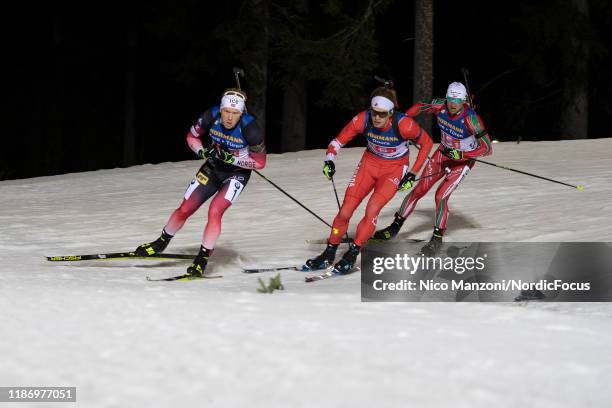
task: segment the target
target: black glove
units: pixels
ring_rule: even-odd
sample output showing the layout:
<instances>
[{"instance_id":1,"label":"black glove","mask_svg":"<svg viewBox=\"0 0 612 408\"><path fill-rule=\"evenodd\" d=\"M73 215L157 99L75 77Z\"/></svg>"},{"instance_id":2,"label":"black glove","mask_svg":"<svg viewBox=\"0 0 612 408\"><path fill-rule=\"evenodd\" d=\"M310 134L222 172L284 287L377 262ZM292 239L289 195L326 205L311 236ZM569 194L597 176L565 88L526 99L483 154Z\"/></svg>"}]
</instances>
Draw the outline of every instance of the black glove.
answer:
<instances>
[{"instance_id":1,"label":"black glove","mask_svg":"<svg viewBox=\"0 0 612 408\"><path fill-rule=\"evenodd\" d=\"M408 172L401 180L399 185L398 190L403 192L408 190L409 189L415 184L415 181L416 177L414 173Z\"/></svg>"},{"instance_id":2,"label":"black glove","mask_svg":"<svg viewBox=\"0 0 612 408\"><path fill-rule=\"evenodd\" d=\"M334 176L335 172L335 165L333 161L332 160L328 160L324 162L323 171L323 173L327 178L329 181Z\"/></svg>"}]
</instances>

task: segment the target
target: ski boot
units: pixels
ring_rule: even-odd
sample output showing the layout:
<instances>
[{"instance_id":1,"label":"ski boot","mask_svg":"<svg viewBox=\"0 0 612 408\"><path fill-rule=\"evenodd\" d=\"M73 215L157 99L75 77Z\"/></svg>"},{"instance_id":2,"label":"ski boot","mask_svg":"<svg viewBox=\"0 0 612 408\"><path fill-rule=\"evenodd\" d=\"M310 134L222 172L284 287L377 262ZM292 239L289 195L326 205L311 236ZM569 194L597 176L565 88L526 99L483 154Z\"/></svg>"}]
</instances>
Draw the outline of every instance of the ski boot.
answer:
<instances>
[{"instance_id":1,"label":"ski boot","mask_svg":"<svg viewBox=\"0 0 612 408\"><path fill-rule=\"evenodd\" d=\"M196 277L203 277L209 258L213 251L205 248L202 246L198 254L195 258L193 262L187 269L187 274Z\"/></svg>"},{"instance_id":2,"label":"ski boot","mask_svg":"<svg viewBox=\"0 0 612 408\"><path fill-rule=\"evenodd\" d=\"M314 270L325 269L332 265L335 259L336 252L338 248L339 244L332 244L328 242L327 246L323 252L319 256L307 260L302 268L305 271L310 271Z\"/></svg>"},{"instance_id":3,"label":"ski boot","mask_svg":"<svg viewBox=\"0 0 612 408\"><path fill-rule=\"evenodd\" d=\"M138 256L144 257L157 254L162 252L165 250L173 236L166 233L163 229L161 236L156 240L150 243L146 243L141 245L133 252Z\"/></svg>"},{"instance_id":4,"label":"ski boot","mask_svg":"<svg viewBox=\"0 0 612 408\"><path fill-rule=\"evenodd\" d=\"M442 245L443 231L438 228L434 228L433 234L430 240L421 250L421 254L427 257L435 257L438 253Z\"/></svg>"},{"instance_id":5,"label":"ski boot","mask_svg":"<svg viewBox=\"0 0 612 408\"><path fill-rule=\"evenodd\" d=\"M402 217L396 212L394 221L387 227L381 230L375 232L370 240L374 242L379 241L385 241L390 239L396 236L401 228L405 220L406 219Z\"/></svg>"},{"instance_id":6,"label":"ski boot","mask_svg":"<svg viewBox=\"0 0 612 408\"><path fill-rule=\"evenodd\" d=\"M356 243L351 243L348 250L338 262L334 265L333 272L337 274L345 274L350 273L354 266L356 259L360 252L361 247L355 244Z\"/></svg>"}]
</instances>

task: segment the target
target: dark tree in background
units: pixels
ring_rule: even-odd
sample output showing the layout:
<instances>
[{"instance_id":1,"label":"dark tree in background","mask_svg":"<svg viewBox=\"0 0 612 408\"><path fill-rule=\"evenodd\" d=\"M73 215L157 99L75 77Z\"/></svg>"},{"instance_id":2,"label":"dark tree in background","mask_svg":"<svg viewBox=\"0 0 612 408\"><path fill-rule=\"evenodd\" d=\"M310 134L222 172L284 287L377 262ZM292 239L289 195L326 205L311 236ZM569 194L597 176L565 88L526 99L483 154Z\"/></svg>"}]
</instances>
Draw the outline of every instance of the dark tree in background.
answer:
<instances>
[{"instance_id":1,"label":"dark tree in background","mask_svg":"<svg viewBox=\"0 0 612 408\"><path fill-rule=\"evenodd\" d=\"M512 60L517 66L517 72L512 74L517 84L507 101L515 104L508 107L517 124L525 129L522 133L528 135L532 129L537 129L541 137L549 139L574 139L587 138L593 133L593 129L589 124L592 113L589 101L594 99L592 93L597 92L598 86L591 86L589 78L605 72L610 63L603 60L608 56L605 34L609 35L610 6L607 2L598 0L551 0L541 3L526 3L519 7L519 15L514 17L519 30L513 43ZM534 123L528 124L528 119L538 114L542 123L546 123L546 127ZM589 9L594 7L601 20L597 22L590 18ZM607 20L607 27L600 24ZM612 136L599 134L593 136ZM594 71L589 67L597 67Z\"/></svg>"},{"instance_id":2,"label":"dark tree in background","mask_svg":"<svg viewBox=\"0 0 612 408\"><path fill-rule=\"evenodd\" d=\"M589 6L587 0L571 0L567 6L573 17L573 21L576 29L585 31L571 31L567 29L563 36L566 40L565 51L568 55L564 55L563 62L563 108L561 127L561 139L567 139L588 138L588 119L589 115L588 108L589 104L588 97L588 76L590 52L590 45L588 39L582 36L591 31L589 17Z\"/></svg>"},{"instance_id":3,"label":"dark tree in background","mask_svg":"<svg viewBox=\"0 0 612 408\"><path fill-rule=\"evenodd\" d=\"M434 4L433 0L415 0L415 30L413 91L414 99L419 99L431 100L433 97L433 66L434 44L434 33L433 29L434 19ZM432 135L432 120L430 115L422 115L416 118L420 125L426 130L428 134Z\"/></svg>"},{"instance_id":4,"label":"dark tree in background","mask_svg":"<svg viewBox=\"0 0 612 408\"><path fill-rule=\"evenodd\" d=\"M269 47L270 37L270 0L246 0L240 10L238 19L228 24L223 24L217 27L217 35L228 43L231 50L248 74L248 105L251 113L256 116L261 127L266 128L268 76Z\"/></svg>"},{"instance_id":5,"label":"dark tree in background","mask_svg":"<svg viewBox=\"0 0 612 408\"><path fill-rule=\"evenodd\" d=\"M275 53L280 77L279 83L282 89L282 103L280 139L280 150L286 152L305 150L307 139L308 85L303 67L305 62L298 56L291 58L284 58L289 54L284 46L292 47L291 38L301 38L306 40L310 39L310 29L308 21L309 11L309 0L297 0L293 2L294 7L283 7L278 4L279 10L278 27L279 39L276 43Z\"/></svg>"},{"instance_id":6,"label":"dark tree in background","mask_svg":"<svg viewBox=\"0 0 612 408\"><path fill-rule=\"evenodd\" d=\"M202 111L218 103L222 89L235 85L231 67L240 66L247 72L242 84L249 95L248 107L265 126L267 148L271 153L324 147L357 112L367 108L370 91L377 86L374 75L394 78L402 110L418 99L443 96L449 82L461 79L460 67L467 67L478 111L493 137L502 141L597 137L611 137L609 127L612 105L606 102L612 92L610 45L612 41L612 3L606 0L518 0L500 12L498 3L482 0L466 2L369 0L243 0L236 2L203 2L199 0L138 0L120 5L71 4L47 2L33 8L27 3L14 4L20 15L7 19L4 55L8 72L4 95L9 108L3 111L3 143L0 153L0 180L150 163L194 159L183 138ZM358 137L352 145L365 143Z\"/></svg>"},{"instance_id":7,"label":"dark tree in background","mask_svg":"<svg viewBox=\"0 0 612 408\"><path fill-rule=\"evenodd\" d=\"M133 165L136 161L136 92L136 73L135 67L136 63L135 58L137 48L138 34L134 26L129 26L126 38L127 43L126 47L128 51L126 60L125 87L125 101L123 151L123 158L122 165L126 167Z\"/></svg>"}]
</instances>

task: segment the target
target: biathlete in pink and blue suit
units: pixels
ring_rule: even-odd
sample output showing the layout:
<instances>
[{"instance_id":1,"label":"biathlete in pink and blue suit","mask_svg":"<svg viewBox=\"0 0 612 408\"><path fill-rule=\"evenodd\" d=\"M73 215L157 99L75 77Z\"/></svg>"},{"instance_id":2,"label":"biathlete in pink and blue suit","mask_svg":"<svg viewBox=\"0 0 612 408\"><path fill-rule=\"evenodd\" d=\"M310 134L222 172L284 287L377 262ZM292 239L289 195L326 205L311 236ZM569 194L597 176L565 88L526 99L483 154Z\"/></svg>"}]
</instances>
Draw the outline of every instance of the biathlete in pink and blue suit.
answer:
<instances>
[{"instance_id":1,"label":"biathlete in pink and blue suit","mask_svg":"<svg viewBox=\"0 0 612 408\"><path fill-rule=\"evenodd\" d=\"M221 219L224 213L238 198L249 180L252 169L263 169L267 160L263 134L254 117L245 112L246 92L231 87L223 93L220 105L206 110L191 128L186 137L189 148L200 157L206 160L194 177L186 191L179 207L172 213L159 238L153 242L140 245L135 251L138 256L148 256L162 252L168 245L171 239L183 226L186 220L204 203L213 196L208 212L208 221L203 233L200 251L186 271L188 275L202 276L221 231Z\"/></svg>"}]
</instances>

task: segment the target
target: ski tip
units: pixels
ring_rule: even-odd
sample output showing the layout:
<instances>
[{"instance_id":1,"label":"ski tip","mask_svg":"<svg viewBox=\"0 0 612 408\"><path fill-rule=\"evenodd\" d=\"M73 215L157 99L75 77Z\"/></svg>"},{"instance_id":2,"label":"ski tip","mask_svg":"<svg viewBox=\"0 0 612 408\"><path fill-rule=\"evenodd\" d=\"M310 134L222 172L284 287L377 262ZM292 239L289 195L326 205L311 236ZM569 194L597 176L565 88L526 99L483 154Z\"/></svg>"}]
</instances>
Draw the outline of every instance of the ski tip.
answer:
<instances>
[{"instance_id":1,"label":"ski tip","mask_svg":"<svg viewBox=\"0 0 612 408\"><path fill-rule=\"evenodd\" d=\"M576 189L580 191L584 190L585 186L583 185L578 185L577 184Z\"/></svg>"}]
</instances>

